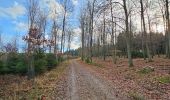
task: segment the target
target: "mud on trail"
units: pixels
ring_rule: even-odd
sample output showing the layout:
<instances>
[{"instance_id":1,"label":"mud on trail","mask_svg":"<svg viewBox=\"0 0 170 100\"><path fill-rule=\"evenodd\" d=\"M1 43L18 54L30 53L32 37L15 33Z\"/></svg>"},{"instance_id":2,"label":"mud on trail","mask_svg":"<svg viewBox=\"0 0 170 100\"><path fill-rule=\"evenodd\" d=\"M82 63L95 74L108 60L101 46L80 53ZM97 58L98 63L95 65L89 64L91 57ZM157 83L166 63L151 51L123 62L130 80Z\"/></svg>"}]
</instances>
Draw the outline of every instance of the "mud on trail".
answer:
<instances>
[{"instance_id":1,"label":"mud on trail","mask_svg":"<svg viewBox=\"0 0 170 100\"><path fill-rule=\"evenodd\" d=\"M122 95L120 99L120 96L116 92L113 85L109 82L108 81L101 78L97 76L95 76L97 75L88 69L88 68L83 65L82 65L75 60L71 60L70 62L68 75L67 80L67 86L68 84L67 91L67 98L64 99L69 100L125 100L128 98L122 98Z\"/></svg>"}]
</instances>

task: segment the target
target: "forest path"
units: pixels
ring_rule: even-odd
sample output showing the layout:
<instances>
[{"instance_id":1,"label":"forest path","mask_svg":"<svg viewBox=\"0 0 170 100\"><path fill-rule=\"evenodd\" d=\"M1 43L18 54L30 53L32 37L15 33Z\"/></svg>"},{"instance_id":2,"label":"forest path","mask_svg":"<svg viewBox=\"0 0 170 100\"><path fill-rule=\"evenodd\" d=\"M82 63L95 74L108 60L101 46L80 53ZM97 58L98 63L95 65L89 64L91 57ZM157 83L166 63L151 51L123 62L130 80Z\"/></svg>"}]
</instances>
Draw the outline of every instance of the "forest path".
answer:
<instances>
[{"instance_id":1,"label":"forest path","mask_svg":"<svg viewBox=\"0 0 170 100\"><path fill-rule=\"evenodd\" d=\"M95 73L91 72L86 66L81 64L75 60L71 60L70 63L69 67L68 80L67 79L68 85L68 93L67 91L68 96L68 100L121 100L123 99L118 99L115 94L114 88L107 80L103 80L103 79L95 75Z\"/></svg>"}]
</instances>

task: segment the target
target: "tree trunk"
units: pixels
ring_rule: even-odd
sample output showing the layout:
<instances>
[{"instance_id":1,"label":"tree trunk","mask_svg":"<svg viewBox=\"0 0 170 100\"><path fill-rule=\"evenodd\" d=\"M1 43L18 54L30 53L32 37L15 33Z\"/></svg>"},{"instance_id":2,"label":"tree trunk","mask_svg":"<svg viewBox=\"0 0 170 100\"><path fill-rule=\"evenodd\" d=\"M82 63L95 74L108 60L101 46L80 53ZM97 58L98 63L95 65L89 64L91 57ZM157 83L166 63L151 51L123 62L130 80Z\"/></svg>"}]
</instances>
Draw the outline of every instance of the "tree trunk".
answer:
<instances>
[{"instance_id":1,"label":"tree trunk","mask_svg":"<svg viewBox=\"0 0 170 100\"><path fill-rule=\"evenodd\" d=\"M129 66L130 67L134 66L133 65L132 57L131 52L131 46L130 41L129 28L128 21L129 19L127 9L126 0L123 0L123 3L124 7L123 5L125 16L125 20L126 30L126 34L125 32L126 36L126 41L127 49L128 59L129 61L128 60Z\"/></svg>"},{"instance_id":2,"label":"tree trunk","mask_svg":"<svg viewBox=\"0 0 170 100\"><path fill-rule=\"evenodd\" d=\"M92 53L93 39L93 29L94 15L94 11L95 1L97 0L93 0L92 5L89 10L90 10L90 25L88 26L90 26L89 30L90 36L90 62L92 62L93 53Z\"/></svg>"},{"instance_id":3,"label":"tree trunk","mask_svg":"<svg viewBox=\"0 0 170 100\"><path fill-rule=\"evenodd\" d=\"M81 36L82 34L81 38L82 44L81 57L82 62L84 59L84 48L85 50L84 46L85 42L84 43L85 39L84 40L85 36L84 37L85 33L85 30L84 32L85 24L84 26L85 22L84 24L85 18L84 20L84 15L82 13L81 18L81 28L82 32Z\"/></svg>"},{"instance_id":4,"label":"tree trunk","mask_svg":"<svg viewBox=\"0 0 170 100\"><path fill-rule=\"evenodd\" d=\"M103 59L105 62L106 58L106 43L105 38L106 40L105 29L105 23L106 25L105 20L105 12L104 10L103 21Z\"/></svg>"},{"instance_id":5,"label":"tree trunk","mask_svg":"<svg viewBox=\"0 0 170 100\"><path fill-rule=\"evenodd\" d=\"M117 61L116 56L116 40L115 42L116 36L116 20L115 22L115 26L114 25L114 21L113 23L114 18L113 15L113 11L112 0L110 0L110 4L111 8L110 7L111 15L111 19L112 25L111 23L112 27L112 32L111 30L112 34L111 32L112 36L113 48L113 61L115 65L116 63L116 59ZM114 32L114 27L115 27L115 31ZM116 18L115 17L115 19L116 19Z\"/></svg>"},{"instance_id":6,"label":"tree trunk","mask_svg":"<svg viewBox=\"0 0 170 100\"><path fill-rule=\"evenodd\" d=\"M65 0L64 3L64 15L63 22L62 31L61 44L61 50L59 51L63 52L64 50L64 43L65 29L65 23L66 17L67 7L66 2L67 4L67 0Z\"/></svg>"},{"instance_id":7,"label":"tree trunk","mask_svg":"<svg viewBox=\"0 0 170 100\"><path fill-rule=\"evenodd\" d=\"M54 38L54 53L57 60L57 33L58 29L56 29L56 22L54 20L53 30L54 34L53 32Z\"/></svg>"},{"instance_id":8,"label":"tree trunk","mask_svg":"<svg viewBox=\"0 0 170 100\"><path fill-rule=\"evenodd\" d=\"M151 57L149 48L148 43L147 35L145 23L144 13L143 4L143 0L140 0L141 8L141 18L143 23L141 24L143 24L143 28L145 41L144 40L145 44L146 50L148 58L148 60L149 62L153 60L152 59Z\"/></svg>"},{"instance_id":9,"label":"tree trunk","mask_svg":"<svg viewBox=\"0 0 170 100\"><path fill-rule=\"evenodd\" d=\"M168 50L168 54L167 52L168 55L167 56L170 60L170 25L169 12L169 1L168 0L164 1L166 2L165 7L166 5L166 21L167 25L166 23L167 27L167 33L166 33L168 36L168 42L167 40L168 46L167 44L168 48L167 46Z\"/></svg>"}]
</instances>

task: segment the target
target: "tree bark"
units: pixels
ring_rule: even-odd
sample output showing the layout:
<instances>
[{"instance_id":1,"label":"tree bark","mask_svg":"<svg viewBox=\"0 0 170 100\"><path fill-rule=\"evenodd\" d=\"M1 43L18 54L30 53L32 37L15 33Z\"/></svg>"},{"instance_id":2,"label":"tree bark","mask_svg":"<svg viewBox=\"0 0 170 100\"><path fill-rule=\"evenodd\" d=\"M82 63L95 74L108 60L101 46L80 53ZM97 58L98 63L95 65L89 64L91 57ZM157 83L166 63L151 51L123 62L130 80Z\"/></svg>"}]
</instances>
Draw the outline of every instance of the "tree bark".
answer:
<instances>
[{"instance_id":1,"label":"tree bark","mask_svg":"<svg viewBox=\"0 0 170 100\"><path fill-rule=\"evenodd\" d=\"M84 31L85 25L85 21L84 23L85 19L84 17L85 17L83 13L81 16L80 22L81 20L81 28L82 32L81 37L82 45L81 56L82 62L84 59L84 53L85 47L84 49L85 45L84 47L85 41L85 29Z\"/></svg>"},{"instance_id":2,"label":"tree bark","mask_svg":"<svg viewBox=\"0 0 170 100\"><path fill-rule=\"evenodd\" d=\"M129 67L132 67L133 65L132 57L131 52L131 47L130 40L129 27L128 23L129 24L128 22L129 18L127 9L126 0L123 0L123 6L125 15L125 19L126 33L125 31L126 37L126 43L127 47L128 61Z\"/></svg>"},{"instance_id":3,"label":"tree bark","mask_svg":"<svg viewBox=\"0 0 170 100\"><path fill-rule=\"evenodd\" d=\"M112 32L111 35L112 35L112 42L113 42L113 62L114 62L114 64L116 64L116 60L118 59L116 58L116 43L115 43L116 41L115 40L116 39L116 21L115 21L115 24L114 24L114 16L113 16L113 6L112 6L112 0L110 0L110 6L111 6L110 11L111 11L111 24L112 26L111 26L112 31L111 31ZM115 31L114 31L114 28L115 28ZM115 19L116 19L116 18ZM115 26L114 25L115 25Z\"/></svg>"},{"instance_id":4,"label":"tree bark","mask_svg":"<svg viewBox=\"0 0 170 100\"><path fill-rule=\"evenodd\" d=\"M67 0L65 0L64 3L64 14L63 18L64 16L63 21L62 31L61 44L61 50L59 51L63 52L64 50L64 43L65 29L65 23L66 17L67 7L66 2L67 4Z\"/></svg>"},{"instance_id":5,"label":"tree bark","mask_svg":"<svg viewBox=\"0 0 170 100\"><path fill-rule=\"evenodd\" d=\"M149 63L151 60L152 62L152 57L151 57L149 48L148 43L147 35L145 23L144 13L143 4L143 0L140 0L141 8L141 16L143 27L144 34L145 42L144 40L145 44L146 50L148 58Z\"/></svg>"},{"instance_id":6,"label":"tree bark","mask_svg":"<svg viewBox=\"0 0 170 100\"><path fill-rule=\"evenodd\" d=\"M165 0L166 5L165 3L166 8L165 6L166 10L166 24L167 22L166 26L167 24L167 29L166 33L168 37L167 45L168 43L167 47L168 45L167 49L168 47L168 51L167 56L170 60L170 25L169 12L169 1L167 0Z\"/></svg>"},{"instance_id":7,"label":"tree bark","mask_svg":"<svg viewBox=\"0 0 170 100\"><path fill-rule=\"evenodd\" d=\"M105 20L105 12L104 10L103 19L103 58L104 62L106 59L106 40L105 27L106 26L105 23L106 25Z\"/></svg>"}]
</instances>

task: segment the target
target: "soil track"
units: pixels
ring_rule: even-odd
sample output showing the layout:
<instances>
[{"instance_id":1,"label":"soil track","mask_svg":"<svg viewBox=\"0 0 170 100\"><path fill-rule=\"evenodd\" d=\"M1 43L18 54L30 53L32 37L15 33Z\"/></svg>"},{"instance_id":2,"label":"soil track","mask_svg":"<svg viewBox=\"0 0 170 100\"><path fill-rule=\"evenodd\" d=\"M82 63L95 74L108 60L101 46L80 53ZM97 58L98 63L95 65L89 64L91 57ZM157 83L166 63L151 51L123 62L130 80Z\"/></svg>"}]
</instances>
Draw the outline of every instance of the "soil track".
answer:
<instances>
[{"instance_id":1,"label":"soil track","mask_svg":"<svg viewBox=\"0 0 170 100\"><path fill-rule=\"evenodd\" d=\"M91 72L88 68L83 65L82 65L75 60L72 60L69 66L68 83L68 99L71 100L127 100L124 98L118 98L118 96L115 91L113 86L108 81L101 78L95 75L95 73Z\"/></svg>"}]
</instances>

